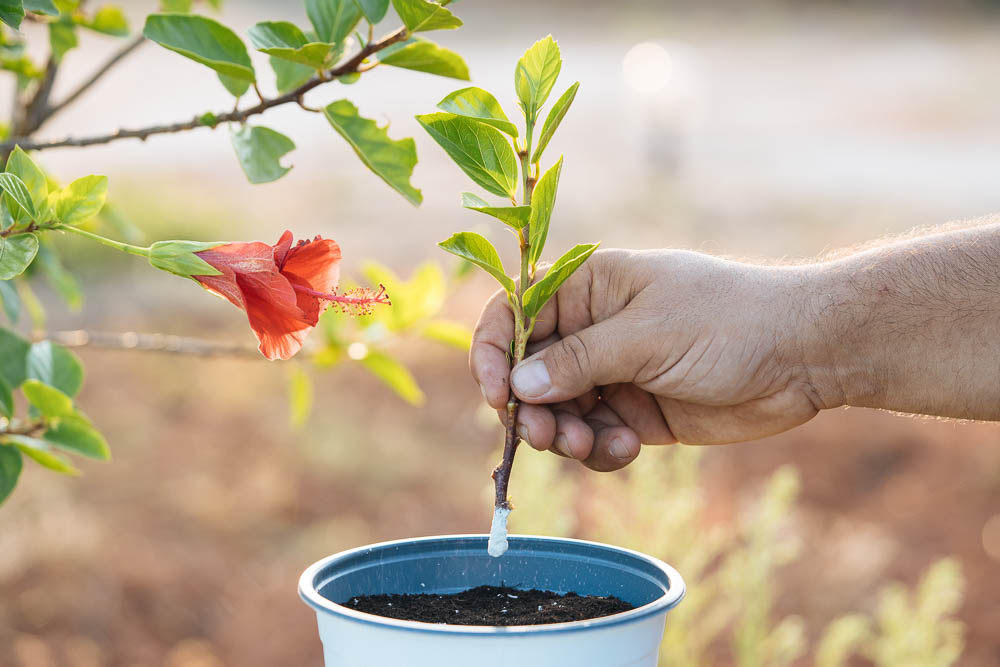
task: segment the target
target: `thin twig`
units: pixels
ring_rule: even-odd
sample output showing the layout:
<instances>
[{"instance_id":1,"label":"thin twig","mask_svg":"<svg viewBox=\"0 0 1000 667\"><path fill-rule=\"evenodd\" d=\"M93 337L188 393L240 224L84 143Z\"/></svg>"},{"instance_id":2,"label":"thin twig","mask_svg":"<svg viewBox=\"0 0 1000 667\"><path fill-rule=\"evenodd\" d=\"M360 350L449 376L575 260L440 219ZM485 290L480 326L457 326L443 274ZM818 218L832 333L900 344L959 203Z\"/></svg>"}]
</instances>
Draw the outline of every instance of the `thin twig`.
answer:
<instances>
[{"instance_id":1,"label":"thin twig","mask_svg":"<svg viewBox=\"0 0 1000 667\"><path fill-rule=\"evenodd\" d=\"M157 333L111 332L80 330L47 332L40 338L54 341L66 347L79 347L90 346L107 349L145 351L208 357L262 358L256 347L248 344L222 342L190 337L184 337Z\"/></svg>"},{"instance_id":2,"label":"thin twig","mask_svg":"<svg viewBox=\"0 0 1000 667\"><path fill-rule=\"evenodd\" d=\"M301 96L324 83L346 74L356 73L368 57L395 43L405 40L409 36L406 28L400 28L372 45L368 44L353 57L339 66L325 72L323 76L316 76L292 91L274 98L266 99L249 108L208 115L212 120L211 124L206 124L203 119L207 114L201 114L187 121L136 129L121 129L109 134L79 138L70 138L46 142L33 141L26 137L15 137L0 145L0 151L11 150L16 145L27 151L36 151L64 147L80 147L108 143L118 140L132 138L144 140L153 135L182 132L203 127L215 128L220 124L228 122L244 122L250 117L261 114L272 108L290 103L297 103Z\"/></svg>"},{"instance_id":3,"label":"thin twig","mask_svg":"<svg viewBox=\"0 0 1000 667\"><path fill-rule=\"evenodd\" d=\"M42 122L46 121L73 102L95 84L117 64L133 52L147 40L144 36L139 35L118 51L107 61L93 73L91 77L79 85L76 89L55 105L48 107L46 116Z\"/></svg>"}]
</instances>

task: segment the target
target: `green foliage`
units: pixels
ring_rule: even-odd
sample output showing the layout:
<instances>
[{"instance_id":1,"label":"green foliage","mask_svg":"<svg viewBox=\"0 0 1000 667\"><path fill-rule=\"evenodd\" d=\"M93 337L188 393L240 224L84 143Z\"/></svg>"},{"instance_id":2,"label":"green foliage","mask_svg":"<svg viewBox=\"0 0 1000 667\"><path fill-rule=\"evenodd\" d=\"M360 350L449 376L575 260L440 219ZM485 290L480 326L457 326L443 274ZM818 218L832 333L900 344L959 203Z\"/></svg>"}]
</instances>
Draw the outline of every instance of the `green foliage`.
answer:
<instances>
[{"instance_id":1,"label":"green foliage","mask_svg":"<svg viewBox=\"0 0 1000 667\"><path fill-rule=\"evenodd\" d=\"M144 36L166 48L215 70L226 87L237 98L246 92L250 84L256 81L255 72L245 45L233 31L214 20L206 17L182 14L152 14L147 17L143 32Z\"/></svg>"},{"instance_id":2,"label":"green foliage","mask_svg":"<svg viewBox=\"0 0 1000 667\"><path fill-rule=\"evenodd\" d=\"M365 165L416 206L422 201L422 193L410 184L410 178L417 161L415 142L411 139L393 140L388 137L387 127L379 128L375 122L360 116L356 107L346 99L329 104L323 111L327 119L337 132L347 140Z\"/></svg>"},{"instance_id":3,"label":"green foliage","mask_svg":"<svg viewBox=\"0 0 1000 667\"><path fill-rule=\"evenodd\" d=\"M242 168L250 183L255 184L271 182L280 178L292 168L280 165L280 158L296 148L294 142L285 135L266 127L246 125L231 133L231 140Z\"/></svg>"},{"instance_id":4,"label":"green foliage","mask_svg":"<svg viewBox=\"0 0 1000 667\"><path fill-rule=\"evenodd\" d=\"M37 235L30 233L0 237L0 280L9 280L23 273L34 259L38 251L39 245Z\"/></svg>"},{"instance_id":5,"label":"green foliage","mask_svg":"<svg viewBox=\"0 0 1000 667\"><path fill-rule=\"evenodd\" d=\"M554 208L563 162L563 157L556 162L539 180L536 186L530 207L529 228L529 262L533 267L539 262L547 237L552 213Z\"/></svg>"},{"instance_id":6,"label":"green foliage","mask_svg":"<svg viewBox=\"0 0 1000 667\"><path fill-rule=\"evenodd\" d=\"M430 0L392 0L393 6L406 27L411 32L416 32L458 28L463 25L462 21L447 9L439 4Z\"/></svg>"},{"instance_id":7,"label":"green foliage","mask_svg":"<svg viewBox=\"0 0 1000 667\"><path fill-rule=\"evenodd\" d=\"M78 38L76 32L76 26L70 17L63 17L56 21L48 24L50 45L53 59L56 63L60 63L67 52L78 46Z\"/></svg>"},{"instance_id":8,"label":"green foliage","mask_svg":"<svg viewBox=\"0 0 1000 667\"><path fill-rule=\"evenodd\" d=\"M362 12L365 17L370 23L375 24L381 21L387 12L389 4L389 0L354 0Z\"/></svg>"},{"instance_id":9,"label":"green foliage","mask_svg":"<svg viewBox=\"0 0 1000 667\"><path fill-rule=\"evenodd\" d=\"M0 188L3 192L8 208L13 214L14 220L33 219L38 216L33 199L26 185L17 175L10 173L1 173L0 178Z\"/></svg>"},{"instance_id":10,"label":"green foliage","mask_svg":"<svg viewBox=\"0 0 1000 667\"><path fill-rule=\"evenodd\" d=\"M37 381L45 385L55 388L71 397L76 396L82 386L83 380L83 368L78 358L66 348L48 341L43 340L31 345L25 357L25 378Z\"/></svg>"},{"instance_id":11,"label":"green foliage","mask_svg":"<svg viewBox=\"0 0 1000 667\"><path fill-rule=\"evenodd\" d=\"M44 173L19 146L16 146L7 159L6 168L7 176L0 175L3 180L0 185L5 192L5 201L8 207L14 214L14 220L20 222L29 218L33 220L38 218L46 209L48 190L47 178Z\"/></svg>"},{"instance_id":12,"label":"green foliage","mask_svg":"<svg viewBox=\"0 0 1000 667\"><path fill-rule=\"evenodd\" d=\"M389 47L378 54L378 61L382 64L467 81L470 77L468 67L460 55L429 40L419 37L413 37L403 42Z\"/></svg>"},{"instance_id":13,"label":"green foliage","mask_svg":"<svg viewBox=\"0 0 1000 667\"><path fill-rule=\"evenodd\" d=\"M276 86L279 93L283 94L295 89L311 79L315 74L315 70L307 66L272 56L268 59L276 77Z\"/></svg>"},{"instance_id":14,"label":"green foliage","mask_svg":"<svg viewBox=\"0 0 1000 667\"><path fill-rule=\"evenodd\" d=\"M410 371L402 364L388 355L376 350L370 350L359 361L366 368L400 396L403 400L414 405L422 405L425 401L425 396Z\"/></svg>"},{"instance_id":15,"label":"green foliage","mask_svg":"<svg viewBox=\"0 0 1000 667\"><path fill-rule=\"evenodd\" d=\"M248 30L252 43L257 50L275 57L294 62L316 69L325 67L334 47L333 43L309 40L299 28L290 22L269 22L258 23Z\"/></svg>"},{"instance_id":16,"label":"green foliage","mask_svg":"<svg viewBox=\"0 0 1000 667\"><path fill-rule=\"evenodd\" d=\"M454 255L473 263L486 271L495 278L508 293L513 292L515 288L513 280L506 275L502 262L495 248L486 238L473 232L458 232L448 239L439 243L439 247Z\"/></svg>"},{"instance_id":17,"label":"green foliage","mask_svg":"<svg viewBox=\"0 0 1000 667\"><path fill-rule=\"evenodd\" d=\"M116 6L105 5L101 7L90 18L82 18L79 22L80 25L94 31L113 36L123 37L129 34L129 25L126 17L122 9Z\"/></svg>"},{"instance_id":18,"label":"green foliage","mask_svg":"<svg viewBox=\"0 0 1000 667\"><path fill-rule=\"evenodd\" d=\"M418 121L466 174L476 183L492 194L514 198L517 187L517 158L513 150L502 134L491 126L449 113L434 113L417 116Z\"/></svg>"},{"instance_id":19,"label":"green foliage","mask_svg":"<svg viewBox=\"0 0 1000 667\"><path fill-rule=\"evenodd\" d=\"M598 243L591 244L579 244L559 258L548 270L543 278L528 288L523 295L523 308L525 317L532 320L536 317L543 307L562 285L598 247Z\"/></svg>"},{"instance_id":20,"label":"green foliage","mask_svg":"<svg viewBox=\"0 0 1000 667\"><path fill-rule=\"evenodd\" d=\"M305 0L306 12L316 34L322 42L338 43L344 40L355 28L362 16L360 6L353 0Z\"/></svg>"},{"instance_id":21,"label":"green foliage","mask_svg":"<svg viewBox=\"0 0 1000 667\"><path fill-rule=\"evenodd\" d=\"M15 29L18 29L24 17L25 13L21 0L0 0L0 20ZM4 497L2 493L2 485L0 485L0 500Z\"/></svg>"},{"instance_id":22,"label":"green foliage","mask_svg":"<svg viewBox=\"0 0 1000 667\"><path fill-rule=\"evenodd\" d=\"M454 91L447 96L436 106L443 111L466 118L470 118L494 127L513 137L519 136L517 126L508 119L501 106L494 96L488 92L478 87L470 87Z\"/></svg>"},{"instance_id":23,"label":"green foliage","mask_svg":"<svg viewBox=\"0 0 1000 667\"><path fill-rule=\"evenodd\" d=\"M521 107L530 123L534 124L540 109L547 99L561 70L561 56L559 47L551 35L539 41L529 48L519 61L515 70L515 87Z\"/></svg>"},{"instance_id":24,"label":"green foliage","mask_svg":"<svg viewBox=\"0 0 1000 667\"><path fill-rule=\"evenodd\" d=\"M0 504L8 497L15 487L21 472L23 464L21 454L18 449L0 444Z\"/></svg>"},{"instance_id":25,"label":"green foliage","mask_svg":"<svg viewBox=\"0 0 1000 667\"><path fill-rule=\"evenodd\" d=\"M220 271L199 257L196 253L218 246L219 242L195 242L183 240L158 241L149 247L149 263L154 267L182 277L189 278L193 276L212 275L220 275Z\"/></svg>"},{"instance_id":26,"label":"green foliage","mask_svg":"<svg viewBox=\"0 0 1000 667\"><path fill-rule=\"evenodd\" d=\"M48 203L54 211L56 219L63 224L70 225L78 225L89 221L100 212L106 202L108 187L108 180L106 176L91 175L74 180L65 188L48 196L55 201Z\"/></svg>"},{"instance_id":27,"label":"green foliage","mask_svg":"<svg viewBox=\"0 0 1000 667\"><path fill-rule=\"evenodd\" d=\"M22 392L32 406L43 416L49 418L57 418L71 415L74 411L72 399L57 389L30 378L24 382L21 388Z\"/></svg>"},{"instance_id":28,"label":"green foliage","mask_svg":"<svg viewBox=\"0 0 1000 667\"><path fill-rule=\"evenodd\" d=\"M532 162L538 163L540 158L555 132L558 128L575 98L579 86L579 82L575 82L557 101L552 107L544 123L539 140L532 157Z\"/></svg>"},{"instance_id":29,"label":"green foliage","mask_svg":"<svg viewBox=\"0 0 1000 667\"><path fill-rule=\"evenodd\" d=\"M1 303L6 316L11 323L16 323L19 318L21 303L17 290L12 280L0 280L0 305Z\"/></svg>"},{"instance_id":30,"label":"green foliage","mask_svg":"<svg viewBox=\"0 0 1000 667\"><path fill-rule=\"evenodd\" d=\"M532 206L495 207L472 193L462 193L462 204L464 208L480 212L491 216L519 231L529 224L532 211Z\"/></svg>"},{"instance_id":31,"label":"green foliage","mask_svg":"<svg viewBox=\"0 0 1000 667\"><path fill-rule=\"evenodd\" d=\"M307 421L313 406L313 388L311 380L307 372L300 365L293 365L289 377L289 393L290 423L293 428L301 428Z\"/></svg>"}]
</instances>

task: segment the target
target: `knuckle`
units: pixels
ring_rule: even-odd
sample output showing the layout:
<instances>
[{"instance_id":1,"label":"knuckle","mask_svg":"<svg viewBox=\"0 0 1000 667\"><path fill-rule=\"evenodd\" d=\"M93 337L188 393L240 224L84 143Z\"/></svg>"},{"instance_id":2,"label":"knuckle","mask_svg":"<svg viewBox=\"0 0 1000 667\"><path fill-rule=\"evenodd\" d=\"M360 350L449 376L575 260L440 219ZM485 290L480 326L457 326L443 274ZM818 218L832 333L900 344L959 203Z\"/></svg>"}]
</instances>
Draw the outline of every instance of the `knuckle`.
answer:
<instances>
[{"instance_id":1,"label":"knuckle","mask_svg":"<svg viewBox=\"0 0 1000 667\"><path fill-rule=\"evenodd\" d=\"M558 359L560 366L564 365L574 370L577 377L588 378L592 367L586 344L577 334L570 334L562 340L561 350L563 359Z\"/></svg>"}]
</instances>

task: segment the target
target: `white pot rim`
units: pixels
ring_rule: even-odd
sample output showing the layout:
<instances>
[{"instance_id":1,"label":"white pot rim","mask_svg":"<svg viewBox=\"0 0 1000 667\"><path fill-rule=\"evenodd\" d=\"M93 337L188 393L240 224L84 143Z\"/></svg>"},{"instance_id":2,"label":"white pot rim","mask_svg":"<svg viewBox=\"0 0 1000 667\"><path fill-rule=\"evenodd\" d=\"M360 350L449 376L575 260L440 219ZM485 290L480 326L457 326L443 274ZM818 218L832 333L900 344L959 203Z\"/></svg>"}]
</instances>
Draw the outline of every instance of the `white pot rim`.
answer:
<instances>
[{"instance_id":1,"label":"white pot rim","mask_svg":"<svg viewBox=\"0 0 1000 667\"><path fill-rule=\"evenodd\" d=\"M635 558L661 571L671 583L664 595L649 603L628 611L593 619L553 624L518 626L478 626L435 624L389 618L361 612L336 603L320 595L319 590L329 580L317 581L319 574L334 562L347 559L369 551L398 545L482 539L485 553L488 534L455 534L386 541L339 552L315 562L304 571L299 580L299 593L303 600L317 611L333 615L343 620L425 634L449 635L544 635L591 630L640 621L650 616L663 613L676 606L684 597L686 589L683 579L675 569L658 559L640 552L597 542L567 538L524 535L510 535L511 541L564 544L593 548Z\"/></svg>"}]
</instances>

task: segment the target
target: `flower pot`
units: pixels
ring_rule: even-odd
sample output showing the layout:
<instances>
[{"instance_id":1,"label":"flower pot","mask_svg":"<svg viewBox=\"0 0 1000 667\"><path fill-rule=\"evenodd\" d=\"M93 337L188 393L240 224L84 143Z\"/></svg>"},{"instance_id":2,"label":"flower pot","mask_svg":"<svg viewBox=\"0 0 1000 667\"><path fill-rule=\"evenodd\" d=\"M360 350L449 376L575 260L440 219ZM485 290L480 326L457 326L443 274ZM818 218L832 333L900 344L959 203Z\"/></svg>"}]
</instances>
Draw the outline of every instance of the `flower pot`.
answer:
<instances>
[{"instance_id":1,"label":"flower pot","mask_svg":"<svg viewBox=\"0 0 1000 667\"><path fill-rule=\"evenodd\" d=\"M534 667L540 665L571 665L575 667L655 667L667 612L681 601L686 587L677 571L656 559L633 551L581 540L511 535L508 552L498 559L487 555L487 535L459 535L420 538L376 544L335 554L313 564L302 574L298 588L303 600L316 610L326 667ZM596 619L546 625L497 627L432 624L392 619L358 612L340 604L355 596L396 593L457 593L483 584L603 596L613 595L637 607L633 610Z\"/></svg>"}]
</instances>

